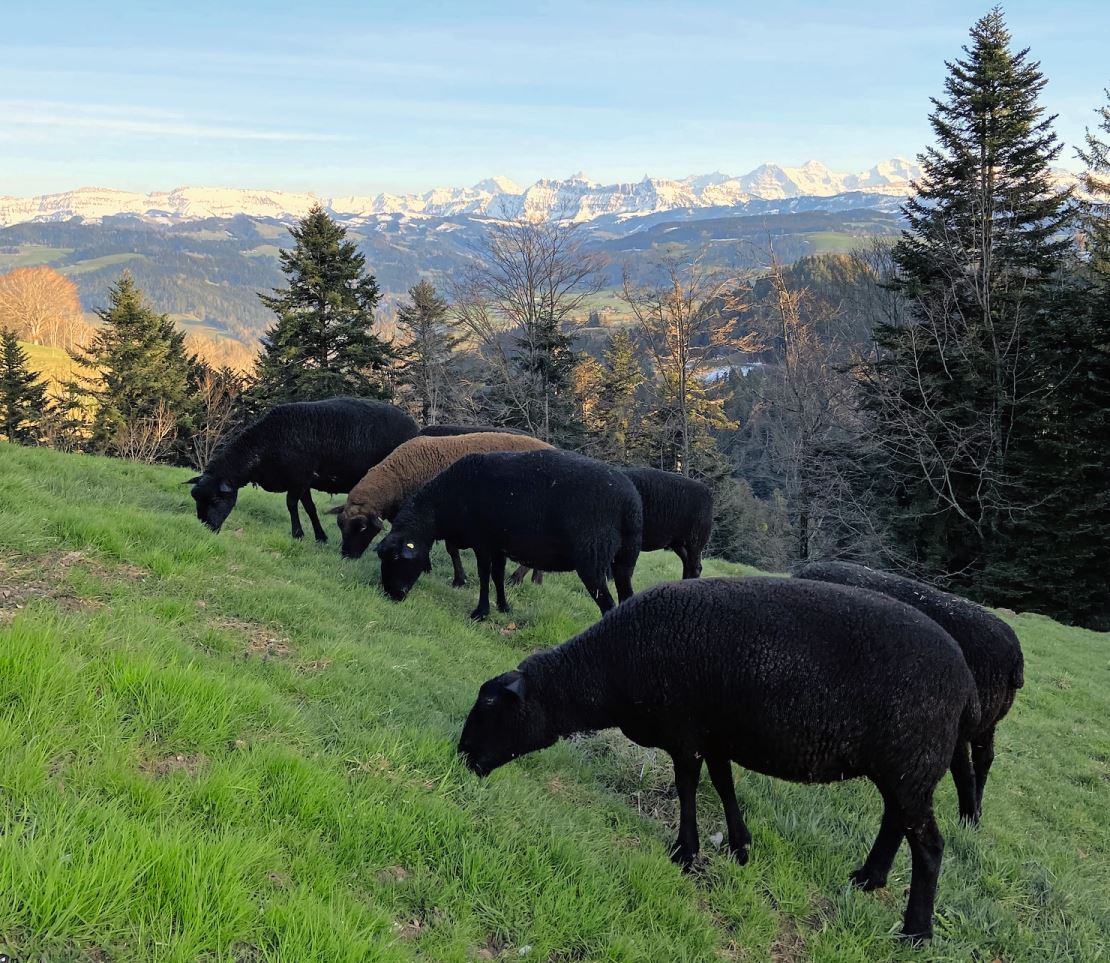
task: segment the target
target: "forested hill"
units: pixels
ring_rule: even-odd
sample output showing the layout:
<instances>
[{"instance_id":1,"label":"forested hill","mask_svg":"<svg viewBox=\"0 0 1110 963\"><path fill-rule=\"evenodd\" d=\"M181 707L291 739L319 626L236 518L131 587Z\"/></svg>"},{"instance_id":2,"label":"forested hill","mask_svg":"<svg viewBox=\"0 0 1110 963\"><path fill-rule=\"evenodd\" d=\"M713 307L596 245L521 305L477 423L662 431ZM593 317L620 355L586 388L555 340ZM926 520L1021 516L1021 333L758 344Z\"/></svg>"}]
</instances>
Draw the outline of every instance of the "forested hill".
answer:
<instances>
[{"instance_id":1,"label":"forested hill","mask_svg":"<svg viewBox=\"0 0 1110 963\"><path fill-rule=\"evenodd\" d=\"M277 252L291 243L285 223L242 216L167 224L151 223L135 217L117 215L94 224L77 221L20 224L0 230L0 271L46 263L73 279L87 311L105 305L108 289L126 267L157 310L169 314L186 328L205 334L231 336L251 344L273 320L256 295L283 284ZM896 215L860 208L852 211L804 211L745 214L669 211L665 215L628 219L600 218L583 227L589 245L609 255L609 282L615 288L626 265L646 279L663 256L686 256L706 250L709 261L741 267L764 262L769 240L779 258L789 262L806 254L853 249L875 235L895 235L900 227ZM479 249L487 221L470 216L424 217L395 214L348 226L349 235L358 243L387 298L400 295L424 277L443 289Z\"/></svg>"}]
</instances>

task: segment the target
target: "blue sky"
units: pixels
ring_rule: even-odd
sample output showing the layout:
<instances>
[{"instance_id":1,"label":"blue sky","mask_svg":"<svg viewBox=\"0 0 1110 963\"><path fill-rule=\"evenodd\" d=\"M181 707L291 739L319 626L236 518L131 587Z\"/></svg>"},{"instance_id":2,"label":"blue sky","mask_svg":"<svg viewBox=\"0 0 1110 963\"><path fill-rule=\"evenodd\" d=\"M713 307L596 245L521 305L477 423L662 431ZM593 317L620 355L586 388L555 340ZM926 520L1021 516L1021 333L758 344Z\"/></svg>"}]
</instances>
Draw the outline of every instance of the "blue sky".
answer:
<instances>
[{"instance_id":1,"label":"blue sky","mask_svg":"<svg viewBox=\"0 0 1110 963\"><path fill-rule=\"evenodd\" d=\"M970 25L987 4L867 2L594 3L338 2L301 3L193 0L187 3L64 0L7 4L0 44L0 194L37 194L93 185L146 191L191 185L310 190L326 196L468 184L497 173L523 182L580 171L604 181L710 172L743 173L765 160L795 165L814 157L837 169L859 170L889 156L912 156L928 141L928 97L941 93L945 59L958 55ZM1024 1L1005 4L1016 45L1030 46L1051 81L1044 98L1069 146L1079 140L1110 80L1110 2Z\"/></svg>"}]
</instances>

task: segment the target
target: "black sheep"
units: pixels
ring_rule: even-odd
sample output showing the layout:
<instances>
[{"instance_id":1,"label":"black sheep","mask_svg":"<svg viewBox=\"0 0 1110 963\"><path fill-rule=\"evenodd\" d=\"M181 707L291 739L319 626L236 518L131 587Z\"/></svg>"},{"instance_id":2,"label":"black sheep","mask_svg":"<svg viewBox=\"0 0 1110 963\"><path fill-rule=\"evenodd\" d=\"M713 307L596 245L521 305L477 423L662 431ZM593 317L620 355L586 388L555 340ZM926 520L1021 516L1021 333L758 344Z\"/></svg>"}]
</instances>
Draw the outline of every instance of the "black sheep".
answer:
<instances>
[{"instance_id":1,"label":"black sheep","mask_svg":"<svg viewBox=\"0 0 1110 963\"><path fill-rule=\"evenodd\" d=\"M236 504L238 490L249 482L272 492L285 492L294 538L304 537L297 508L298 499L308 513L317 541L328 541L310 494L312 488L331 493L347 493L375 464L419 431L414 420L401 410L384 402L349 398L336 398L276 405L221 448L198 477L189 478L198 518L217 533Z\"/></svg>"},{"instance_id":2,"label":"black sheep","mask_svg":"<svg viewBox=\"0 0 1110 963\"><path fill-rule=\"evenodd\" d=\"M724 805L730 852L743 864L751 839L735 798L731 762L768 775L804 783L832 782L865 775L877 785L885 804L880 830L868 858L850 877L865 890L883 886L903 835L909 839L913 874L903 928L906 937L929 938L943 842L932 811L933 790L947 768L957 737L977 723L979 709L974 680L956 644L940 627L913 608L876 593L834 585L777 578L695 579L658 585L641 593L562 646L531 655L515 670L485 682L465 724L458 747L468 766L481 776L523 754L544 748L572 733L618 726L636 744L664 749L673 758L681 824L671 858L687 867L697 854L696 790L704 760Z\"/></svg>"},{"instance_id":3,"label":"black sheep","mask_svg":"<svg viewBox=\"0 0 1110 963\"><path fill-rule=\"evenodd\" d=\"M509 611L503 590L506 558L547 571L575 571L603 613L614 606L606 581L611 569L621 602L632 594L632 575L640 549L642 514L639 497L630 480L617 469L581 455L552 449L518 453L502 452L468 455L432 479L405 502L387 535L378 546L384 590L395 600L402 601L423 572L430 570L429 552L433 543L441 539L475 551L480 582L480 598L471 618L484 619L489 612L488 581L493 574L498 611Z\"/></svg>"},{"instance_id":4,"label":"black sheep","mask_svg":"<svg viewBox=\"0 0 1110 963\"><path fill-rule=\"evenodd\" d=\"M672 550L683 563L683 579L696 578L701 574L703 552L712 529L713 507L711 490L704 483L675 473L648 467L630 467L620 469L634 484L641 498L643 518L642 552ZM522 584L528 568L522 565L511 576L511 584ZM543 581L538 570L533 576L533 582Z\"/></svg>"},{"instance_id":5,"label":"black sheep","mask_svg":"<svg viewBox=\"0 0 1110 963\"><path fill-rule=\"evenodd\" d=\"M983 608L967 600L911 579L844 562L826 561L807 564L795 573L795 577L863 588L882 593L912 606L938 623L960 646L977 685L981 714L979 726L956 746L951 768L957 791L961 816L968 823L979 824L984 788L994 756L995 727L1007 713L1024 681L1023 655L1017 636L1008 624Z\"/></svg>"}]
</instances>

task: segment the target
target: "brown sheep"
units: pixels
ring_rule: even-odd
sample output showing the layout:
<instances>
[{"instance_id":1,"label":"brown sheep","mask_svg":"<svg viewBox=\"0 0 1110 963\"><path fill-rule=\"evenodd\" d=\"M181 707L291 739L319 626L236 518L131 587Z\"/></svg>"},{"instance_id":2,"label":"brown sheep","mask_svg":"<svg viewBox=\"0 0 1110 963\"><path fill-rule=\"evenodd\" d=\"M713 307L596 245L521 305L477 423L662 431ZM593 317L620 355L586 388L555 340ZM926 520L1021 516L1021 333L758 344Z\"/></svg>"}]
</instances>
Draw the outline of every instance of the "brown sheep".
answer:
<instances>
[{"instance_id":1,"label":"brown sheep","mask_svg":"<svg viewBox=\"0 0 1110 963\"><path fill-rule=\"evenodd\" d=\"M455 436L419 436L402 444L366 474L350 492L345 505L331 511L338 515L338 523L342 536L342 556L349 558L359 558L384 526L384 520L393 520L406 498L448 467L469 454L505 451L522 451L553 448L550 444L526 435L497 432L482 432ZM446 545L453 567L453 584L456 588L465 584L465 576L457 548L451 544Z\"/></svg>"}]
</instances>

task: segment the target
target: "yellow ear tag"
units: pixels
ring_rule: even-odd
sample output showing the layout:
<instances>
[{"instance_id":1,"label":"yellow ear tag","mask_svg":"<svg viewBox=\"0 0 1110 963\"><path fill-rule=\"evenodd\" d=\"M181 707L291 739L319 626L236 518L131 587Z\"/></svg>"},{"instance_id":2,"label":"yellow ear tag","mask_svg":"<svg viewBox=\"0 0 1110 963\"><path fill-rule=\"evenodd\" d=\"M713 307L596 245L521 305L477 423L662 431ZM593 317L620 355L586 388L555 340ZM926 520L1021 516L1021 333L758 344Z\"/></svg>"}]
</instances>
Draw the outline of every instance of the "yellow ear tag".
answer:
<instances>
[{"instance_id":1,"label":"yellow ear tag","mask_svg":"<svg viewBox=\"0 0 1110 963\"><path fill-rule=\"evenodd\" d=\"M406 547L410 549L414 549L415 548L414 543L409 542L411 543L406 543Z\"/></svg>"}]
</instances>

